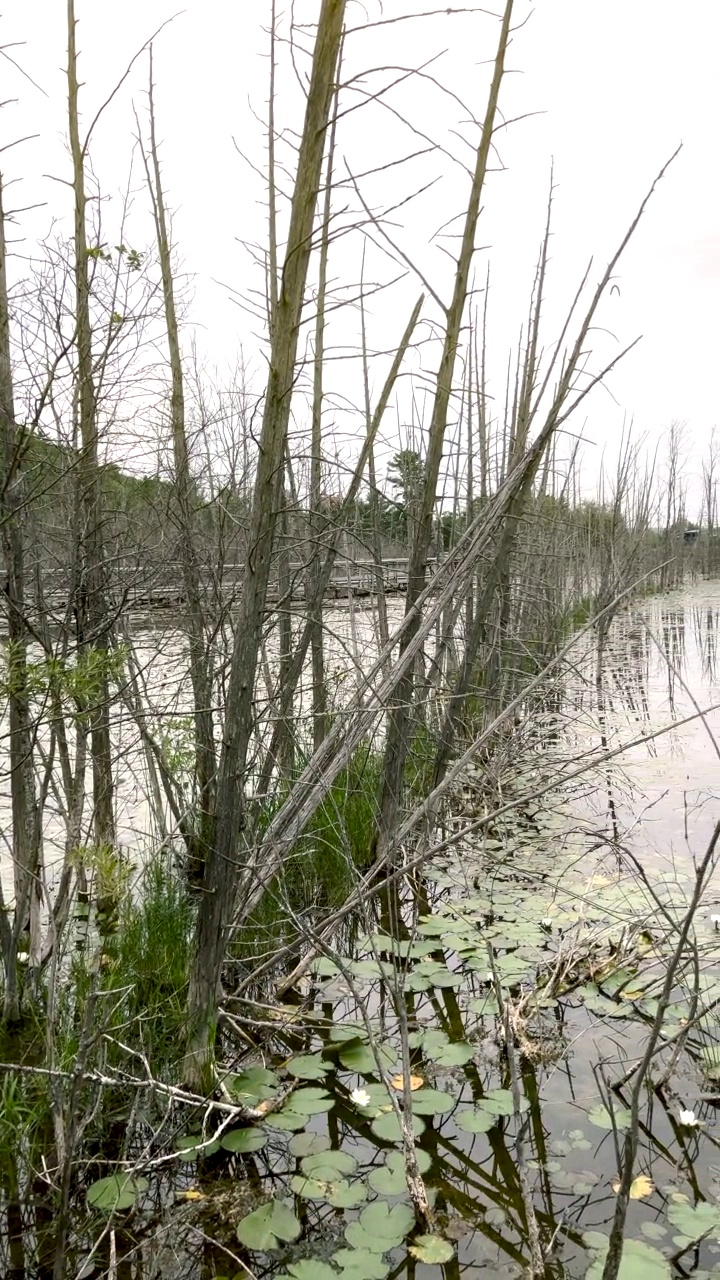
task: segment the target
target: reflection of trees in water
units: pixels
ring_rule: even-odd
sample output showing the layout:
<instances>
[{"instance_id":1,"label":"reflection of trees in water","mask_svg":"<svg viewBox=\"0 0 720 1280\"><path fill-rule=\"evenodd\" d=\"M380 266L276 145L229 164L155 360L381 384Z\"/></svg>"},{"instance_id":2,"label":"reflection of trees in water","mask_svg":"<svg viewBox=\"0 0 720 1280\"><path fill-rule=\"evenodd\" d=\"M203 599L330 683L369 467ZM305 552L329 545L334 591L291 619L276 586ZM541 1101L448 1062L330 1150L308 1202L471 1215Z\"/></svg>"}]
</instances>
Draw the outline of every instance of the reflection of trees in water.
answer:
<instances>
[{"instance_id":1,"label":"reflection of trees in water","mask_svg":"<svg viewBox=\"0 0 720 1280\"><path fill-rule=\"evenodd\" d=\"M629 609L617 615L608 628L597 628L594 634L592 660L588 649L580 665L584 678L570 684L564 705L571 716L589 712L593 733L598 735L597 747L603 752L619 746L620 741L646 734L652 723L649 685L652 645L643 611ZM609 819L614 839L618 837L617 806L619 802L618 787L622 785L623 776L618 760L608 766L605 778L606 815ZM647 744L648 753L656 754L656 744L650 739Z\"/></svg>"},{"instance_id":2,"label":"reflection of trees in water","mask_svg":"<svg viewBox=\"0 0 720 1280\"><path fill-rule=\"evenodd\" d=\"M617 714L620 709L643 731L650 719L648 694L649 653L645 628L638 625L634 615L629 612L616 617L608 631L598 627L597 639L595 685L595 705L600 733L600 746L604 752L611 746L611 738L618 733ZM607 813L610 821L613 839L619 838L616 792L617 770L611 765L606 772Z\"/></svg>"},{"instance_id":3,"label":"reflection of trees in water","mask_svg":"<svg viewBox=\"0 0 720 1280\"><path fill-rule=\"evenodd\" d=\"M676 694L677 676L682 673L686 658L685 615L684 605L661 610L661 650L665 659L668 687L668 700L671 713L674 717L676 713Z\"/></svg>"},{"instance_id":4,"label":"reflection of trees in water","mask_svg":"<svg viewBox=\"0 0 720 1280\"><path fill-rule=\"evenodd\" d=\"M674 717L683 713L677 704L678 687L683 681L692 683L690 668L699 661L698 679L707 684L715 684L718 677L718 638L720 630L720 605L675 605L660 608L659 619L646 610L629 611L615 620L609 633L605 656L606 672L615 702L606 688L606 710L632 712L637 721L647 723L651 718L648 690L651 672L659 654L663 663L670 714ZM692 650L692 641L697 652L697 660Z\"/></svg>"},{"instance_id":5,"label":"reflection of trees in water","mask_svg":"<svg viewBox=\"0 0 720 1280\"><path fill-rule=\"evenodd\" d=\"M645 611L628 609L617 615L607 629L597 628L595 642L593 687L591 691L591 708L599 739L599 748L604 752L617 746L621 740L646 734L652 724L649 689L651 666L652 640L647 628ZM605 775L605 792L606 812L613 840L619 838L618 806L620 798L617 791L622 777L615 760L607 769ZM649 754L656 754L656 743L652 739L646 744Z\"/></svg>"},{"instance_id":6,"label":"reflection of trees in water","mask_svg":"<svg viewBox=\"0 0 720 1280\"><path fill-rule=\"evenodd\" d=\"M717 666L717 650L718 628L720 624L720 608L708 605L707 607L694 607L692 612L693 618L693 629L696 643L700 658L703 679L711 683L716 683Z\"/></svg>"},{"instance_id":7,"label":"reflection of trees in water","mask_svg":"<svg viewBox=\"0 0 720 1280\"><path fill-rule=\"evenodd\" d=\"M616 617L604 636L596 636L593 655L594 674L591 678L571 683L566 692L565 706L570 706L571 711L597 710L599 690L601 694L602 705L606 714L628 713L642 731L650 718L648 691L651 647L643 615L627 613Z\"/></svg>"},{"instance_id":8,"label":"reflection of trees in water","mask_svg":"<svg viewBox=\"0 0 720 1280\"><path fill-rule=\"evenodd\" d=\"M651 641L646 628L644 615L629 611L615 620L602 654L602 668L606 678L603 683L604 709L606 713L615 715L621 711L625 712L641 731L646 728L650 720L650 707L648 691L650 669Z\"/></svg>"}]
</instances>

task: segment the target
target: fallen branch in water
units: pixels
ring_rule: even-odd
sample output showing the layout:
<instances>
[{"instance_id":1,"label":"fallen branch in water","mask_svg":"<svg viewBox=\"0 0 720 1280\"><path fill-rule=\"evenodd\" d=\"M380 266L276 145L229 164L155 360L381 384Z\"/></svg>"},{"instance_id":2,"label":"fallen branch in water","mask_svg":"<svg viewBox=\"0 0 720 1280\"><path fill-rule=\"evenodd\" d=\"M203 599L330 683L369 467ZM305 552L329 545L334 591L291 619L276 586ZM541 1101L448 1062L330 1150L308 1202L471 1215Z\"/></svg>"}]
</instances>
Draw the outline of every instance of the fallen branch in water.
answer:
<instances>
[{"instance_id":1,"label":"fallen branch in water","mask_svg":"<svg viewBox=\"0 0 720 1280\"><path fill-rule=\"evenodd\" d=\"M295 1087L295 1082L286 1090L277 1095L261 1110L211 1098L162 1082L150 1076L146 1078L127 1076L111 1076L95 1071L76 1072L17 1063L0 1062L0 1073L15 1073L37 1077L75 1081L84 1084L93 1084L103 1088L143 1090L154 1092L180 1104L223 1113L231 1120L248 1123L260 1121L268 1114L282 1106Z\"/></svg>"}]
</instances>

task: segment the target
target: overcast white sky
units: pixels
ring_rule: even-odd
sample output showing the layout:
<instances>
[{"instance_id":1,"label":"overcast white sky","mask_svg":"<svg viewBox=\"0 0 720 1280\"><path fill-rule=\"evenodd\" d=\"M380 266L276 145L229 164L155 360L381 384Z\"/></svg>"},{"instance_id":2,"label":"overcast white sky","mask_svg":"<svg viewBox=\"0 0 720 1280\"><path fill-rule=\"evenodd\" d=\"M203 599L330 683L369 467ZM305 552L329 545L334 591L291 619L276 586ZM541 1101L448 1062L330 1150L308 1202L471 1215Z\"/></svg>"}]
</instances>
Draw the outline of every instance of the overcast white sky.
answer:
<instances>
[{"instance_id":1,"label":"overcast white sky","mask_svg":"<svg viewBox=\"0 0 720 1280\"><path fill-rule=\"evenodd\" d=\"M720 264L719 105L720 3L709 0L540 0L535 7L517 0L516 19L525 23L514 37L502 105L507 117L540 112L509 127L499 140L504 171L493 174L485 192L477 279L492 265L491 338L498 396L508 348L521 325L543 220L551 159L557 184L546 343L555 338L563 309L591 255L600 271L659 167L681 141L684 145L619 271L618 285L601 316L600 356L640 334L643 342L611 380L612 396L598 392L577 424L598 447L618 438L625 414L639 432L657 438L673 417L688 422L695 444L688 471L698 473L700 453L717 418ZM261 283L241 242L263 240L262 182L238 155L233 139L258 167L263 164L263 117L267 95L269 0L187 0L184 10L158 38L155 51L158 113L166 188L180 257L193 282L192 319L209 360L230 364L241 343L251 367L261 368L255 325L229 298L228 285L240 293ZM36 131L41 137L3 156L6 179L20 178L9 204L46 203L21 222L29 241L68 212L68 193L54 178L69 176L65 139L65 5L59 0L7 0L1 21L3 43L26 42L12 52L44 94L4 63L2 99L19 99L0 116L3 143ZM348 37L344 79L375 67L426 67L480 117L498 23L482 13L441 13L433 17L369 28ZM436 152L362 184L366 199L377 211L434 178L433 188L397 215L394 233L444 297L449 294L450 262L430 236L460 209L468 181L456 161ZM173 0L128 0L121 6L77 0L85 119L89 121L139 45L174 11ZM145 112L146 63L142 59L98 126L91 155L105 193L119 190L127 181L134 131L132 103ZM467 162L475 135L459 103L416 76L386 98L428 138ZM339 163L356 173L425 145L382 106L348 115L340 130ZM408 279L370 305L370 345L381 350L399 337L419 285ZM349 3L349 27L420 11L412 0ZM298 128L302 101L284 48L278 125ZM331 257L331 275L352 282L359 275L360 237L346 236ZM371 279L398 273L378 252L367 260ZM357 433L358 417L338 400L338 430ZM352 312L339 320L338 341L352 341L358 317ZM320 0L297 0L295 16L312 21ZM376 71L362 82L373 93L394 75ZM141 216L147 201L138 191L138 235L148 234ZM335 203L339 211L354 200L349 193ZM347 107L359 99L350 88L343 99ZM373 378L376 388L385 372L381 361Z\"/></svg>"}]
</instances>

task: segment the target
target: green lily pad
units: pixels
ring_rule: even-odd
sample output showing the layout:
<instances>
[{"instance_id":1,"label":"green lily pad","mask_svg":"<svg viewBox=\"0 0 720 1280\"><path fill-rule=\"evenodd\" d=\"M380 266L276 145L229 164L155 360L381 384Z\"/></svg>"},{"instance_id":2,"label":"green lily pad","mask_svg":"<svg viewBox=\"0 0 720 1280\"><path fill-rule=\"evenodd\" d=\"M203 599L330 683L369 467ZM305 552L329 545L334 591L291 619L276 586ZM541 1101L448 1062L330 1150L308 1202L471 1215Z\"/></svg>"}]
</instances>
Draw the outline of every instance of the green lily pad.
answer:
<instances>
[{"instance_id":1,"label":"green lily pad","mask_svg":"<svg viewBox=\"0 0 720 1280\"><path fill-rule=\"evenodd\" d=\"M356 1208L365 1203L368 1197L366 1188L363 1182L357 1181L351 1184L346 1179L332 1185L332 1189L327 1198L328 1203L333 1207L339 1209L351 1209Z\"/></svg>"},{"instance_id":2,"label":"green lily pad","mask_svg":"<svg viewBox=\"0 0 720 1280\"><path fill-rule=\"evenodd\" d=\"M437 1028L432 1027L410 1034L408 1040L411 1047L422 1047L425 1055L434 1060L437 1053L443 1051L451 1043L448 1036Z\"/></svg>"},{"instance_id":3,"label":"green lily pad","mask_svg":"<svg viewBox=\"0 0 720 1280\"><path fill-rule=\"evenodd\" d=\"M396 1061L396 1052L386 1046L379 1046L377 1050L377 1056L366 1043L348 1046L339 1053L340 1061L345 1068L360 1074L368 1074L377 1073L376 1055L379 1059L384 1070L389 1069Z\"/></svg>"},{"instance_id":4,"label":"green lily pad","mask_svg":"<svg viewBox=\"0 0 720 1280\"><path fill-rule=\"evenodd\" d=\"M228 1078L228 1087L234 1087L241 1083L246 1083L254 1088L263 1087L271 1091L278 1087L278 1078L275 1071L258 1065L252 1065L243 1069L240 1074Z\"/></svg>"},{"instance_id":5,"label":"green lily pad","mask_svg":"<svg viewBox=\"0 0 720 1280\"><path fill-rule=\"evenodd\" d=\"M485 995L470 1002L469 1007L470 1011L482 1018L493 1017L498 1014L498 1005L497 998L494 991L488 990Z\"/></svg>"},{"instance_id":6,"label":"green lily pad","mask_svg":"<svg viewBox=\"0 0 720 1280\"><path fill-rule=\"evenodd\" d=\"M418 1260L429 1265L440 1265L452 1260L455 1254L454 1247L447 1241L438 1235L422 1235L415 1238L408 1251Z\"/></svg>"},{"instance_id":7,"label":"green lily pad","mask_svg":"<svg viewBox=\"0 0 720 1280\"><path fill-rule=\"evenodd\" d=\"M627 968L622 968L603 976L602 978L598 980L598 985L605 991L612 995L616 995L622 990L630 986L630 984L636 985L637 973L637 969Z\"/></svg>"},{"instance_id":8,"label":"green lily pad","mask_svg":"<svg viewBox=\"0 0 720 1280\"><path fill-rule=\"evenodd\" d=\"M484 1108L480 1107L473 1110L464 1111L454 1117L455 1122L458 1128L465 1132L472 1133L487 1133L496 1122L497 1118Z\"/></svg>"},{"instance_id":9,"label":"green lily pad","mask_svg":"<svg viewBox=\"0 0 720 1280\"><path fill-rule=\"evenodd\" d=\"M363 1210L358 1221L348 1224L345 1233L347 1241L357 1248L366 1250L372 1253L383 1253L399 1246L414 1224L415 1216L411 1208L404 1204L397 1204L391 1208L385 1201L376 1201Z\"/></svg>"},{"instance_id":10,"label":"green lily pad","mask_svg":"<svg viewBox=\"0 0 720 1280\"><path fill-rule=\"evenodd\" d=\"M670 1280L672 1272L669 1262L658 1250L642 1241L625 1238L617 1280ZM598 1254L586 1274L585 1280L601 1280L605 1263L605 1256L607 1252L608 1238L598 1233L586 1233L584 1239L589 1248ZM591 1236L600 1236L604 1243L602 1248L588 1243Z\"/></svg>"},{"instance_id":11,"label":"green lily pad","mask_svg":"<svg viewBox=\"0 0 720 1280\"><path fill-rule=\"evenodd\" d=\"M296 1194L306 1199L312 1200L325 1201L327 1197L327 1190L334 1184L313 1178L299 1175L292 1176L290 1184L291 1190Z\"/></svg>"},{"instance_id":12,"label":"green lily pad","mask_svg":"<svg viewBox=\"0 0 720 1280\"><path fill-rule=\"evenodd\" d=\"M445 1047L429 1055L437 1065L447 1067L463 1066L473 1059L474 1053L473 1046L465 1042L450 1043Z\"/></svg>"},{"instance_id":13,"label":"green lily pad","mask_svg":"<svg viewBox=\"0 0 720 1280\"><path fill-rule=\"evenodd\" d=\"M464 979L462 974L451 970L446 966L430 960L420 962L412 971L406 981L407 990L422 992L433 988L458 988L463 985Z\"/></svg>"},{"instance_id":14,"label":"green lily pad","mask_svg":"<svg viewBox=\"0 0 720 1280\"><path fill-rule=\"evenodd\" d=\"M535 962L513 954L509 954L498 957L495 962L495 967L500 984L504 987L518 985L522 978L526 977L531 969L535 969Z\"/></svg>"},{"instance_id":15,"label":"green lily pad","mask_svg":"<svg viewBox=\"0 0 720 1280\"><path fill-rule=\"evenodd\" d=\"M307 1199L325 1202L336 1208L356 1208L367 1200L367 1192L365 1186L360 1181L353 1184L344 1179L337 1181L327 1182L312 1178L297 1175L291 1179L291 1189L297 1194Z\"/></svg>"},{"instance_id":16,"label":"green lily pad","mask_svg":"<svg viewBox=\"0 0 720 1280\"><path fill-rule=\"evenodd\" d=\"M448 930L449 924L447 919L435 916L428 916L421 919L417 926L417 932L427 937L438 937Z\"/></svg>"},{"instance_id":17,"label":"green lily pad","mask_svg":"<svg viewBox=\"0 0 720 1280\"><path fill-rule=\"evenodd\" d=\"M92 1183L88 1188L86 1194L87 1201L92 1207L109 1213L132 1208L136 1201L137 1196L149 1186L146 1179L133 1177L129 1174L121 1173L102 1178Z\"/></svg>"},{"instance_id":18,"label":"green lily pad","mask_svg":"<svg viewBox=\"0 0 720 1280\"><path fill-rule=\"evenodd\" d=\"M376 1201L365 1209L360 1216L360 1222L365 1230L374 1232L377 1236L387 1242L387 1248L395 1247L395 1242L400 1243L412 1228L415 1220L414 1212L408 1205L400 1204L390 1207L383 1201Z\"/></svg>"},{"instance_id":19,"label":"green lily pad","mask_svg":"<svg viewBox=\"0 0 720 1280\"><path fill-rule=\"evenodd\" d=\"M234 1153L250 1153L261 1149L268 1143L268 1135L261 1128L241 1128L224 1133L220 1143L224 1150Z\"/></svg>"},{"instance_id":20,"label":"green lily pad","mask_svg":"<svg viewBox=\"0 0 720 1280\"><path fill-rule=\"evenodd\" d=\"M320 1100L325 1101L331 1096L325 1087L317 1086L303 1086L294 1090L289 1100L294 1104L296 1109L301 1110L306 1110L306 1103L313 1103Z\"/></svg>"},{"instance_id":21,"label":"green lily pad","mask_svg":"<svg viewBox=\"0 0 720 1280\"><path fill-rule=\"evenodd\" d=\"M574 1183L570 1188L577 1196L590 1195L596 1186L598 1179L587 1174L578 1174Z\"/></svg>"},{"instance_id":22,"label":"green lily pad","mask_svg":"<svg viewBox=\"0 0 720 1280\"><path fill-rule=\"evenodd\" d=\"M672 1225L691 1241L697 1241L710 1232L717 1232L720 1227L720 1205L715 1205L702 1201L693 1206L689 1203L676 1203L669 1205L667 1213L668 1219Z\"/></svg>"},{"instance_id":23,"label":"green lily pad","mask_svg":"<svg viewBox=\"0 0 720 1280\"><path fill-rule=\"evenodd\" d=\"M423 993L429 991L433 985L432 980L429 976L420 972L412 971L405 980L405 990L417 993Z\"/></svg>"},{"instance_id":24,"label":"green lily pad","mask_svg":"<svg viewBox=\"0 0 720 1280\"><path fill-rule=\"evenodd\" d=\"M335 1105L335 1099L328 1094L326 1090L316 1087L304 1087L293 1091L282 1109L304 1114L315 1115L329 1112Z\"/></svg>"},{"instance_id":25,"label":"green lily pad","mask_svg":"<svg viewBox=\"0 0 720 1280\"><path fill-rule=\"evenodd\" d=\"M579 1195L585 1195L590 1194L599 1181L599 1176L591 1171L561 1170L552 1175L553 1185L559 1188L572 1191Z\"/></svg>"},{"instance_id":26,"label":"green lily pad","mask_svg":"<svg viewBox=\"0 0 720 1280\"><path fill-rule=\"evenodd\" d=\"M343 1151L331 1150L308 1155L302 1159L301 1166L304 1174L319 1181L331 1183L337 1181L354 1172L357 1167L357 1161L350 1153Z\"/></svg>"},{"instance_id":27,"label":"green lily pad","mask_svg":"<svg viewBox=\"0 0 720 1280\"><path fill-rule=\"evenodd\" d=\"M297 1239L301 1232L301 1225L291 1208L282 1201L272 1200L243 1218L238 1225L236 1233L239 1241L247 1247L255 1251L265 1251L279 1247L279 1242L291 1242Z\"/></svg>"},{"instance_id":28,"label":"green lily pad","mask_svg":"<svg viewBox=\"0 0 720 1280\"><path fill-rule=\"evenodd\" d=\"M407 1189L405 1170L405 1159L401 1152L392 1150L387 1154L384 1165L372 1170L368 1178L369 1185L381 1195L403 1195ZM420 1174L426 1173L430 1169L432 1161L428 1153L417 1148L415 1154Z\"/></svg>"},{"instance_id":29,"label":"green lily pad","mask_svg":"<svg viewBox=\"0 0 720 1280\"><path fill-rule=\"evenodd\" d=\"M667 1228L658 1222L642 1222L640 1225L640 1230L644 1236L652 1240L660 1240L667 1236Z\"/></svg>"},{"instance_id":30,"label":"green lily pad","mask_svg":"<svg viewBox=\"0 0 720 1280\"><path fill-rule=\"evenodd\" d=\"M383 1166L372 1170L368 1178L369 1186L380 1195L391 1196L403 1195L407 1189L404 1166L400 1168L390 1168Z\"/></svg>"},{"instance_id":31,"label":"green lily pad","mask_svg":"<svg viewBox=\"0 0 720 1280\"><path fill-rule=\"evenodd\" d=\"M379 1256L386 1251L387 1246L383 1241L376 1238L357 1221L352 1221L345 1227L345 1238L355 1251L361 1254L368 1254Z\"/></svg>"},{"instance_id":32,"label":"green lily pad","mask_svg":"<svg viewBox=\"0 0 720 1280\"><path fill-rule=\"evenodd\" d=\"M289 1142L289 1151L298 1158L317 1153L327 1151L331 1148L331 1140L328 1134L300 1133L295 1133Z\"/></svg>"},{"instance_id":33,"label":"green lily pad","mask_svg":"<svg viewBox=\"0 0 720 1280\"><path fill-rule=\"evenodd\" d=\"M338 1280L337 1273L328 1264L315 1260L304 1260L289 1265L289 1270L278 1276L276 1280Z\"/></svg>"},{"instance_id":34,"label":"green lily pad","mask_svg":"<svg viewBox=\"0 0 720 1280\"><path fill-rule=\"evenodd\" d=\"M513 1116L515 1108L512 1091L508 1089L496 1088L488 1091L480 1102L480 1106L495 1116ZM529 1108L529 1101L522 1095L519 1101L520 1114L524 1114Z\"/></svg>"},{"instance_id":35,"label":"green lily pad","mask_svg":"<svg viewBox=\"0 0 720 1280\"><path fill-rule=\"evenodd\" d=\"M179 1160L185 1162L192 1162L200 1156L214 1154L220 1147L220 1143L216 1141L207 1144L207 1139L200 1134L182 1135L176 1139L176 1148Z\"/></svg>"},{"instance_id":36,"label":"green lily pad","mask_svg":"<svg viewBox=\"0 0 720 1280\"><path fill-rule=\"evenodd\" d=\"M628 1012L622 1003L618 1003L601 994L594 983L575 989L573 993L574 998L582 999L585 1006L589 1011L604 1017L626 1017Z\"/></svg>"},{"instance_id":37,"label":"green lily pad","mask_svg":"<svg viewBox=\"0 0 720 1280\"><path fill-rule=\"evenodd\" d=\"M401 942L399 954L414 959L423 959L430 955L436 948L437 943L429 939L423 940L417 940L411 943Z\"/></svg>"},{"instance_id":38,"label":"green lily pad","mask_svg":"<svg viewBox=\"0 0 720 1280\"><path fill-rule=\"evenodd\" d=\"M333 960L328 957L325 956L317 958L313 963L312 968L313 973L322 977L334 976L341 972L338 966Z\"/></svg>"},{"instance_id":39,"label":"green lily pad","mask_svg":"<svg viewBox=\"0 0 720 1280\"><path fill-rule=\"evenodd\" d=\"M440 989L451 988L459 989L463 984L465 980L462 974L449 969L438 966L433 972L427 975L429 978L432 986Z\"/></svg>"},{"instance_id":40,"label":"green lily pad","mask_svg":"<svg viewBox=\"0 0 720 1280\"><path fill-rule=\"evenodd\" d=\"M330 1064L324 1061L320 1054L306 1054L295 1056L287 1062L287 1069L290 1074L299 1078L312 1080L323 1078L330 1069Z\"/></svg>"},{"instance_id":41,"label":"green lily pad","mask_svg":"<svg viewBox=\"0 0 720 1280\"><path fill-rule=\"evenodd\" d=\"M402 1134L399 1119L393 1111L378 1116L372 1121L371 1128L376 1137L389 1142L402 1142ZM421 1135L425 1129L425 1124L419 1116L413 1116L413 1131L416 1137Z\"/></svg>"},{"instance_id":42,"label":"green lily pad","mask_svg":"<svg viewBox=\"0 0 720 1280\"><path fill-rule=\"evenodd\" d=\"M234 1099L247 1106L254 1107L259 1102L271 1097L276 1091L279 1085L278 1077L273 1071L259 1066L252 1066L237 1075L229 1075L225 1082L228 1089Z\"/></svg>"},{"instance_id":43,"label":"green lily pad","mask_svg":"<svg viewBox=\"0 0 720 1280\"><path fill-rule=\"evenodd\" d=\"M268 1127L281 1130L296 1131L304 1130L309 1125L310 1117L307 1112L297 1112L286 1105L281 1111L269 1114L266 1119L265 1123Z\"/></svg>"},{"instance_id":44,"label":"green lily pad","mask_svg":"<svg viewBox=\"0 0 720 1280\"><path fill-rule=\"evenodd\" d=\"M329 1034L330 1041L335 1042L343 1042L355 1040L366 1042L368 1037L368 1030L364 1023L354 1022L349 1021L333 1024L330 1029Z\"/></svg>"},{"instance_id":45,"label":"green lily pad","mask_svg":"<svg viewBox=\"0 0 720 1280\"><path fill-rule=\"evenodd\" d=\"M614 1122L616 1128L620 1131L626 1130L631 1122L631 1113L627 1108L621 1107L614 1108L612 1116L606 1107L601 1104L589 1111L586 1118L595 1126L603 1129L612 1130Z\"/></svg>"},{"instance_id":46,"label":"green lily pad","mask_svg":"<svg viewBox=\"0 0 720 1280\"><path fill-rule=\"evenodd\" d=\"M392 979L395 974L395 969L392 963L378 959L365 959L352 962L351 969L354 976L360 978L366 978L375 979L379 978Z\"/></svg>"},{"instance_id":47,"label":"green lily pad","mask_svg":"<svg viewBox=\"0 0 720 1280\"><path fill-rule=\"evenodd\" d=\"M508 1216L505 1210L498 1206L491 1206L486 1210L484 1219L486 1224L503 1231L507 1228Z\"/></svg>"},{"instance_id":48,"label":"green lily pad","mask_svg":"<svg viewBox=\"0 0 720 1280\"><path fill-rule=\"evenodd\" d=\"M568 1132L568 1138L571 1143L572 1149L577 1150L591 1150L594 1144L586 1138L582 1130L572 1130Z\"/></svg>"},{"instance_id":49,"label":"green lily pad","mask_svg":"<svg viewBox=\"0 0 720 1280\"><path fill-rule=\"evenodd\" d=\"M455 1099L450 1095L442 1091L430 1088L421 1088L411 1094L413 1112L422 1115L430 1115L443 1114L451 1110L455 1104Z\"/></svg>"},{"instance_id":50,"label":"green lily pad","mask_svg":"<svg viewBox=\"0 0 720 1280\"><path fill-rule=\"evenodd\" d=\"M385 1280L391 1268L382 1259L381 1255L366 1249L344 1248L333 1254L332 1261L341 1268L341 1275L340 1280Z\"/></svg>"}]
</instances>

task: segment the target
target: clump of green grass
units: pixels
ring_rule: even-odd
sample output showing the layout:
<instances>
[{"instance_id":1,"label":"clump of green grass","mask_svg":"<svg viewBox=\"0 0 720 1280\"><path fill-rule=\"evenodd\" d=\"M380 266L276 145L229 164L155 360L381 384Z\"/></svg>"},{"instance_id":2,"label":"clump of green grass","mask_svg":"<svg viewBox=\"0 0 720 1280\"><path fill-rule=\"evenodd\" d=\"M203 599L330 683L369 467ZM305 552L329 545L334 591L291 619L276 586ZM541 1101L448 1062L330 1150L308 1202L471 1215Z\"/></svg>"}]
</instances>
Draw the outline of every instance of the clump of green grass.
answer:
<instances>
[{"instance_id":1,"label":"clump of green grass","mask_svg":"<svg viewBox=\"0 0 720 1280\"><path fill-rule=\"evenodd\" d=\"M354 873L367 867L373 858L377 808L377 796L382 759L378 753L360 747L353 756L348 767L339 774L322 805L317 810L301 842L300 855L307 856L316 887L324 897L326 905L335 905L343 901L354 881Z\"/></svg>"},{"instance_id":2,"label":"clump of green grass","mask_svg":"<svg viewBox=\"0 0 720 1280\"><path fill-rule=\"evenodd\" d=\"M0 1072L0 1187L9 1200L24 1202L43 1157L54 1146L52 1082L49 1077L11 1069ZM46 1066L46 1028L38 1006L32 1005L20 1027L0 1028L0 1061L26 1066Z\"/></svg>"},{"instance_id":3,"label":"clump of green grass","mask_svg":"<svg viewBox=\"0 0 720 1280\"><path fill-rule=\"evenodd\" d=\"M63 958L55 978L51 1028L47 1024L47 1010L37 1005L20 1030L0 1032L2 1061L47 1065L48 1040L52 1041L51 1065L66 1076L49 1077L11 1070L0 1074L0 1185L12 1199L22 1200L44 1157L52 1163L54 1144L53 1112L60 1108L91 1119L81 1136L84 1159L101 1157L103 1164L120 1157L126 1143L133 1104L133 1089L104 1087L100 1108L92 1082L77 1089L71 1075L82 1059L83 1070L114 1074L117 1068L138 1072L138 1062L118 1042L144 1055L155 1077L177 1080L177 1062L184 1044L188 977L195 909L185 883L168 863L152 858L133 890L123 886L112 928L96 930L92 945Z\"/></svg>"},{"instance_id":4,"label":"clump of green grass","mask_svg":"<svg viewBox=\"0 0 720 1280\"><path fill-rule=\"evenodd\" d=\"M362 746L354 754L348 766L339 774L322 805L317 810L291 856L287 858L281 873L269 887L257 909L236 936L233 947L234 958L247 964L270 957L280 946L293 940L297 932L293 917L301 917L341 905L353 890L358 874L371 864L374 854L378 789L382 759L379 753ZM271 815L261 815L257 826L262 829Z\"/></svg>"},{"instance_id":5,"label":"clump of green grass","mask_svg":"<svg viewBox=\"0 0 720 1280\"><path fill-rule=\"evenodd\" d=\"M11 1200L22 1199L27 1182L40 1162L40 1156L52 1142L52 1103L48 1079L19 1072L7 1071L0 1080L0 1178Z\"/></svg>"},{"instance_id":6,"label":"clump of green grass","mask_svg":"<svg viewBox=\"0 0 720 1280\"><path fill-rule=\"evenodd\" d=\"M141 1045L156 1073L160 1074L175 1062L185 1033L187 987L193 935L194 907L185 882L166 861L156 857L149 862L135 891L124 898L119 911L117 929L108 940L103 972L103 989L124 993L115 1013L126 1028L122 1038Z\"/></svg>"},{"instance_id":7,"label":"clump of green grass","mask_svg":"<svg viewBox=\"0 0 720 1280\"><path fill-rule=\"evenodd\" d=\"M413 800L421 800L427 796L432 786L433 770L437 747L437 738L426 724L420 722L415 729L408 754L405 771L405 781L408 794Z\"/></svg>"},{"instance_id":8,"label":"clump of green grass","mask_svg":"<svg viewBox=\"0 0 720 1280\"><path fill-rule=\"evenodd\" d=\"M597 608L596 598L592 593L584 596L573 604L568 611L568 616L567 629L569 634L585 626L592 617Z\"/></svg>"}]
</instances>

